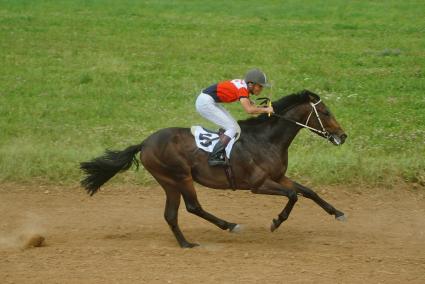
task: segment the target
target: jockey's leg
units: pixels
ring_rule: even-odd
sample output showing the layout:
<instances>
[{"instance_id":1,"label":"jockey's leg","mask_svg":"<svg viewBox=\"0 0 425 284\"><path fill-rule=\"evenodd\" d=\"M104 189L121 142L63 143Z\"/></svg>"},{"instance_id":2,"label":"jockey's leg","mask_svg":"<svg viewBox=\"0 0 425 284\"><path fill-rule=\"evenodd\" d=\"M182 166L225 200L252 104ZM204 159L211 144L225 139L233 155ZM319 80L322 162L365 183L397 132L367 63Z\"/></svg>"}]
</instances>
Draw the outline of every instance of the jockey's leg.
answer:
<instances>
[{"instance_id":1,"label":"jockey's leg","mask_svg":"<svg viewBox=\"0 0 425 284\"><path fill-rule=\"evenodd\" d=\"M240 127L237 122L225 108L219 104L215 102L213 98L208 95L204 94L200 94L196 101L196 109L200 115L210 121L226 130L226 135L232 138L236 135L240 135L241 131Z\"/></svg>"},{"instance_id":2,"label":"jockey's leg","mask_svg":"<svg viewBox=\"0 0 425 284\"><path fill-rule=\"evenodd\" d=\"M196 109L203 117L225 129L225 133L220 138L219 142L215 146L212 153L210 153L209 158L209 164L212 166L221 165L225 164L225 160L220 158L230 140L234 137L239 138L241 131L240 127L236 121L224 107L217 103L208 95L204 94L200 94L196 102Z\"/></svg>"},{"instance_id":3,"label":"jockey's leg","mask_svg":"<svg viewBox=\"0 0 425 284\"><path fill-rule=\"evenodd\" d=\"M221 120L225 120L223 121L221 126L225 129L224 135L221 136L219 142L215 146L211 154L210 152L208 161L210 166L217 166L226 164L224 157L225 153L225 149L227 145L234 136L238 139L241 131L240 127L236 121L231 115L224 107L220 105L216 105L217 109L216 113L220 113Z\"/></svg>"},{"instance_id":4,"label":"jockey's leg","mask_svg":"<svg viewBox=\"0 0 425 284\"><path fill-rule=\"evenodd\" d=\"M226 116L227 122L226 120L226 125L222 125L225 129L224 135L220 136L220 138L218 142L209 156L208 162L210 166L217 166L226 164L224 157L226 148L231 139L234 137L238 140L241 130L239 125L223 107L219 106L222 111L222 114Z\"/></svg>"},{"instance_id":5,"label":"jockey's leg","mask_svg":"<svg viewBox=\"0 0 425 284\"><path fill-rule=\"evenodd\" d=\"M219 106L222 111L223 114L227 117L227 121L226 126L223 127L227 130L226 131L224 134L232 138L235 137L237 141L239 138L241 133L241 129L238 123L237 122L225 108L221 106Z\"/></svg>"},{"instance_id":6,"label":"jockey's leg","mask_svg":"<svg viewBox=\"0 0 425 284\"><path fill-rule=\"evenodd\" d=\"M211 166L225 165L225 159L221 157L221 156L225 154L224 152L228 143L230 142L231 138L225 134L221 136L220 136L219 140L214 147L212 152L209 155L208 160L208 164Z\"/></svg>"}]
</instances>

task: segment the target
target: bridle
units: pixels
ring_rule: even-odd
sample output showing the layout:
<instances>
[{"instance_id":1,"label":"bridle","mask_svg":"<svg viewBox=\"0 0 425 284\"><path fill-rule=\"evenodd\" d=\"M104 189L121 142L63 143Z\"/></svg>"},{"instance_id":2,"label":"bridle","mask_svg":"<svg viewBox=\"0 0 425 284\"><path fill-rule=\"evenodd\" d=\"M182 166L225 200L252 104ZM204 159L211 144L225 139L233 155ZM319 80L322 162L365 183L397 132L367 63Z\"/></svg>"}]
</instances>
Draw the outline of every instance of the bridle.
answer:
<instances>
[{"instance_id":1,"label":"bridle","mask_svg":"<svg viewBox=\"0 0 425 284\"><path fill-rule=\"evenodd\" d=\"M324 138L329 139L331 135L330 134L325 128L320 117L316 107L321 102L320 98L319 101L315 102L316 103L310 102L310 104L312 108L309 114L305 123L304 124L291 119L285 117L285 116L273 113L272 115L277 117L282 118L288 121L290 121L301 127L306 128L319 134L323 136ZM313 113L314 113L321 127L321 130L308 126L308 124Z\"/></svg>"}]
</instances>

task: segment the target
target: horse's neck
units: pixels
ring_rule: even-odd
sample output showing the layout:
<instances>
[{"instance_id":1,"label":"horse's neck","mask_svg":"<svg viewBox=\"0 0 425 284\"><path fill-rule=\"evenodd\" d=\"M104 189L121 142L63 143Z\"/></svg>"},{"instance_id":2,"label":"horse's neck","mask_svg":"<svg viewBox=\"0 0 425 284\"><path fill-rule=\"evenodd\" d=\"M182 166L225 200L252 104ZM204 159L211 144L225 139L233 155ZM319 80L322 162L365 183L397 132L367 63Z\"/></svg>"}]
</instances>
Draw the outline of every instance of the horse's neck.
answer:
<instances>
[{"instance_id":1,"label":"horse's neck","mask_svg":"<svg viewBox=\"0 0 425 284\"><path fill-rule=\"evenodd\" d=\"M302 104L293 108L284 114L286 119L282 118L276 121L272 124L267 138L269 143L270 143L280 151L282 157L287 154L288 149L295 138L299 132L303 128L295 123L295 121L301 122L306 120L308 115L308 108L305 108Z\"/></svg>"},{"instance_id":2,"label":"horse's neck","mask_svg":"<svg viewBox=\"0 0 425 284\"><path fill-rule=\"evenodd\" d=\"M300 130L301 128L292 122L281 119L272 129L271 133L269 137L270 143L274 144L280 148L282 153L285 153L289 147Z\"/></svg>"},{"instance_id":3,"label":"horse's neck","mask_svg":"<svg viewBox=\"0 0 425 284\"><path fill-rule=\"evenodd\" d=\"M280 156L284 155L292 142L298 133L300 129L300 127L290 121L280 119L277 121L271 122L263 125L262 128L258 128L256 133L252 131L246 132L242 131L242 139L248 142L249 149L261 149L266 152L273 149L273 151L280 152Z\"/></svg>"},{"instance_id":4,"label":"horse's neck","mask_svg":"<svg viewBox=\"0 0 425 284\"><path fill-rule=\"evenodd\" d=\"M282 156L284 155L298 133L300 131L301 127L295 124L293 121L305 121L305 119L308 114L304 111L297 108L293 109L287 113L287 120L280 118L276 120L265 121L264 123L256 126L247 133L242 130L242 137L247 135L248 141L252 141L252 143L262 145L264 149L273 148L280 152ZM252 131L255 129L257 132Z\"/></svg>"}]
</instances>

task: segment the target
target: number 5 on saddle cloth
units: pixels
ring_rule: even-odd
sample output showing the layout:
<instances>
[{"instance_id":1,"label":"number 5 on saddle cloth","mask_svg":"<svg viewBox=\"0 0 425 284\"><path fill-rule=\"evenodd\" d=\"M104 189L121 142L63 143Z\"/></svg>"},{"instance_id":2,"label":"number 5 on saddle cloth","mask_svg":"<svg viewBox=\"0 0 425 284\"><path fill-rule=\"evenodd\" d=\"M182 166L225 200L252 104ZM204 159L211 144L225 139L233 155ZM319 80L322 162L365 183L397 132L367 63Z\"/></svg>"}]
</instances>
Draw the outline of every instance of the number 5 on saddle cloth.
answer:
<instances>
[{"instance_id":1,"label":"number 5 on saddle cloth","mask_svg":"<svg viewBox=\"0 0 425 284\"><path fill-rule=\"evenodd\" d=\"M219 138L219 134L216 132L208 130L200 126L192 126L191 128L191 132L195 139L197 147L209 153L213 151L215 144L218 142ZM227 159L230 159L231 151L234 144L236 140L235 138L232 138L226 147L225 150L226 155Z\"/></svg>"}]
</instances>

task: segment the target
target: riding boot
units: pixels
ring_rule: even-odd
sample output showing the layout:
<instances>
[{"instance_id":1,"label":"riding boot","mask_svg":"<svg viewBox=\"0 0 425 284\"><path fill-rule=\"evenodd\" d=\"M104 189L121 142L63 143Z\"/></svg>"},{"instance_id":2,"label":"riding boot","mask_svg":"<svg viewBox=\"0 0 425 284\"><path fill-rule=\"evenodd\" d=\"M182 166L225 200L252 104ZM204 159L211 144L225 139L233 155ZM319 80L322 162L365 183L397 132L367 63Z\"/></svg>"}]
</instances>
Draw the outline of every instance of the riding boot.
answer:
<instances>
[{"instance_id":1,"label":"riding boot","mask_svg":"<svg viewBox=\"0 0 425 284\"><path fill-rule=\"evenodd\" d=\"M208 158L208 162L210 166L217 166L226 165L225 156L225 149L228 143L230 142L231 138L226 135L221 135L218 142L217 143L214 147L212 152L210 153Z\"/></svg>"}]
</instances>

